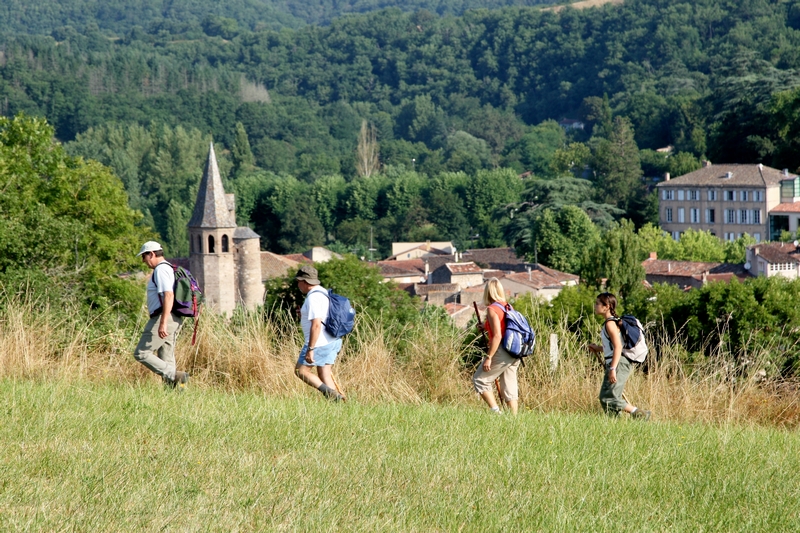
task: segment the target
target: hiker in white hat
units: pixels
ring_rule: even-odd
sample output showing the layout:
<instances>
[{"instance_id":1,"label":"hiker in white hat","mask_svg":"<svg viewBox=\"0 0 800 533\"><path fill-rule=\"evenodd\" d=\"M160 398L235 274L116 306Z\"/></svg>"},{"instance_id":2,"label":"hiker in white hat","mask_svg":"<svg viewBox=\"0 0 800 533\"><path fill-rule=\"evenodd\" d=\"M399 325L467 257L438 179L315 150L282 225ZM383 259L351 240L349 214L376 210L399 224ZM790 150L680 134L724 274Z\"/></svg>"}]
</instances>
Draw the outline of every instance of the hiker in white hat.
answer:
<instances>
[{"instance_id":1,"label":"hiker in white hat","mask_svg":"<svg viewBox=\"0 0 800 533\"><path fill-rule=\"evenodd\" d=\"M134 358L162 378L165 384L171 388L183 389L188 381L189 373L177 370L174 352L176 339L184 318L173 314L175 274L171 264L164 259L162 246L158 242L150 241L143 244L139 253L143 262L153 269L153 274L147 285L147 305L150 316L134 353Z\"/></svg>"}]
</instances>

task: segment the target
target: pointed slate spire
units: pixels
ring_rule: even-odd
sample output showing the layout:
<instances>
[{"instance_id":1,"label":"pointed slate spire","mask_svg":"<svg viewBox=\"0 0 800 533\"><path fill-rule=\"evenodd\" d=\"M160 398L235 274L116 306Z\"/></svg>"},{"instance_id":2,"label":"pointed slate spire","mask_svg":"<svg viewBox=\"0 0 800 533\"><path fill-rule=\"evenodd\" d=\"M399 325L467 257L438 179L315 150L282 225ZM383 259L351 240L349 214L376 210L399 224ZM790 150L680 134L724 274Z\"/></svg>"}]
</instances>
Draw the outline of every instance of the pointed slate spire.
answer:
<instances>
[{"instance_id":1,"label":"pointed slate spire","mask_svg":"<svg viewBox=\"0 0 800 533\"><path fill-rule=\"evenodd\" d=\"M206 168L198 191L197 198L193 213L188 225L189 227L210 228L221 228L236 227L236 223L231 218L225 193L222 183L214 150L213 143L211 143Z\"/></svg>"}]
</instances>

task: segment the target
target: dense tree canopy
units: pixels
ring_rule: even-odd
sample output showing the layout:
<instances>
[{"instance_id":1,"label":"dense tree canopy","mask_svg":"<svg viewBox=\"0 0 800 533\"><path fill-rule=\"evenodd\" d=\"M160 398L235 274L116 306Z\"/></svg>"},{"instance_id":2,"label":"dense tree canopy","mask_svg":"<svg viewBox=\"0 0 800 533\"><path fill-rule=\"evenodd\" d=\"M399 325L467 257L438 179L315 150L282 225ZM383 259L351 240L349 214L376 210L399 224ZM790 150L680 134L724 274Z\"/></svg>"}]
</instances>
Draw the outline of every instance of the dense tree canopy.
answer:
<instances>
[{"instance_id":1,"label":"dense tree canopy","mask_svg":"<svg viewBox=\"0 0 800 533\"><path fill-rule=\"evenodd\" d=\"M0 266L0 280L13 290L14 281L24 280L23 289L30 284L41 283L55 293L64 291L78 294L87 305L103 308L117 302L137 309L141 302L140 293L132 289L129 283L118 278L118 274L140 268L141 263L135 255L140 245L151 235L139 225L142 216L128 207L127 198L121 181L105 167L96 162L68 156L60 145L53 141L53 129L42 120L20 116L12 119L0 116Z\"/></svg>"}]
</instances>

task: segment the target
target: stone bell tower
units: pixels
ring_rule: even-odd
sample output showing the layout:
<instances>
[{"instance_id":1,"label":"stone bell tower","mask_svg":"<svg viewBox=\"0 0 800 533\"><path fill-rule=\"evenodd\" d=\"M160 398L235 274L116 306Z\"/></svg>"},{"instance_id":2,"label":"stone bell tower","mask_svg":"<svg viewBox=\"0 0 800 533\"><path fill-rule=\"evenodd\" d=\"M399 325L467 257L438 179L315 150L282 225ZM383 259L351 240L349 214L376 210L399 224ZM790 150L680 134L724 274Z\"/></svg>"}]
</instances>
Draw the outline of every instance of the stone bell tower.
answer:
<instances>
[{"instance_id":1,"label":"stone bell tower","mask_svg":"<svg viewBox=\"0 0 800 533\"><path fill-rule=\"evenodd\" d=\"M188 230L190 241L190 269L198 282L209 306L219 313L229 314L234 310L236 303L234 236L236 230L234 194L225 195L212 142L210 148L207 163L200 185L194 210L188 225Z\"/></svg>"}]
</instances>

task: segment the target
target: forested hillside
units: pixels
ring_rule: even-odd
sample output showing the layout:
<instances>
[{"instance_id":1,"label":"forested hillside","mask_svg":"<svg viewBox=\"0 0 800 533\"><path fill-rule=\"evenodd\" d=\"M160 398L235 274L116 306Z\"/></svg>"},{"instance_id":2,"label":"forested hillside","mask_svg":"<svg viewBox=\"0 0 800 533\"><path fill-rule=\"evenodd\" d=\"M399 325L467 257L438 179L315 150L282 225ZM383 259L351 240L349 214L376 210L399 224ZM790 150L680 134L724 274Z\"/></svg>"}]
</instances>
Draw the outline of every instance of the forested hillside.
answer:
<instances>
[{"instance_id":1,"label":"forested hillside","mask_svg":"<svg viewBox=\"0 0 800 533\"><path fill-rule=\"evenodd\" d=\"M102 31L121 35L131 31L141 31L175 33L199 32L213 28L223 32L235 30L239 27L254 31L270 28L297 27L307 24L326 24L335 18L347 14L364 13L394 6L408 12L427 10L440 15L462 15L466 10L480 8L491 9L513 5L530 6L557 3L552 0L354 0L347 1L321 0L313 2L297 0L237 0L222 2L212 2L196 0L107 0L100 2L96 0L6 0L0 8L0 32L36 34L48 34L66 26L81 28L94 25Z\"/></svg>"},{"instance_id":2,"label":"forested hillside","mask_svg":"<svg viewBox=\"0 0 800 533\"><path fill-rule=\"evenodd\" d=\"M0 111L46 116L71 154L95 158L111 166L125 182L132 203L176 252L185 247L182 229L189 214L207 140L219 143L228 186L239 195L241 223L251 223L275 251L293 251L320 241L347 249L364 247L371 226L382 251L393 240L408 238L451 238L462 244L489 245L530 242L535 208L577 205L600 228L624 215L640 225L653 220L656 202L639 177L690 171L706 156L716 162L763 163L781 168L798 169L798 108L800 104L800 2L757 0L688 1L633 0L596 9L550 12L524 7L469 11L462 16L439 16L432 11L407 13L395 8L335 19L328 25L276 31L225 19L192 14L197 24L133 28L115 40L96 25L63 26L50 36L5 36L0 49ZM475 197L478 183L530 171L529 183L503 186L505 193ZM365 167L357 152L359 136L379 154L374 165ZM586 129L564 132L554 121L566 117L582 119ZM673 144L673 156L656 154L653 149Z\"/></svg>"}]
</instances>

